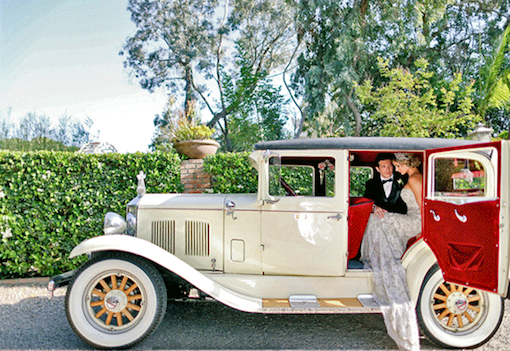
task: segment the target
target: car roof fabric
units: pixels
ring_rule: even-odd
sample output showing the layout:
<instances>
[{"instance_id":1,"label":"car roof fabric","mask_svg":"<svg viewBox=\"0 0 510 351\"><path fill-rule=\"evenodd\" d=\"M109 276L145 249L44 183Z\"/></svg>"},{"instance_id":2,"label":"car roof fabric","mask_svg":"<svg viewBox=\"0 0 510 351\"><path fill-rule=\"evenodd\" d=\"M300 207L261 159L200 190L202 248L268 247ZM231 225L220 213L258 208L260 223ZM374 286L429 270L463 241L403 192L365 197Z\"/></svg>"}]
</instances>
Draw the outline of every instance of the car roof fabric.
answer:
<instances>
[{"instance_id":1,"label":"car roof fabric","mask_svg":"<svg viewBox=\"0 0 510 351\"><path fill-rule=\"evenodd\" d=\"M338 149L361 150L402 150L415 151L475 144L481 142L470 140L450 139L428 138L407 138L385 137L341 137L339 138L312 138L294 139L271 141L260 142L255 145L255 150L274 149Z\"/></svg>"}]
</instances>

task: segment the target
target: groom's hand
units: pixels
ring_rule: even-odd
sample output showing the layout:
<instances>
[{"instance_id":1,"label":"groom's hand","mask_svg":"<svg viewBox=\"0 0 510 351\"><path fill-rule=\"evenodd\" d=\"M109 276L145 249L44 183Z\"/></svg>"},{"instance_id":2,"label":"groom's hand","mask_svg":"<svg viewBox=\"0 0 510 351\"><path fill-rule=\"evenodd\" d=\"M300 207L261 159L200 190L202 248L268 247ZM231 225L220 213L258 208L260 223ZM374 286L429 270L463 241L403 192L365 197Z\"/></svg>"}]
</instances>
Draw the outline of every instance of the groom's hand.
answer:
<instances>
[{"instance_id":1,"label":"groom's hand","mask_svg":"<svg viewBox=\"0 0 510 351\"><path fill-rule=\"evenodd\" d=\"M386 213L388 211L378 206L374 205L374 212L378 218L383 218Z\"/></svg>"}]
</instances>

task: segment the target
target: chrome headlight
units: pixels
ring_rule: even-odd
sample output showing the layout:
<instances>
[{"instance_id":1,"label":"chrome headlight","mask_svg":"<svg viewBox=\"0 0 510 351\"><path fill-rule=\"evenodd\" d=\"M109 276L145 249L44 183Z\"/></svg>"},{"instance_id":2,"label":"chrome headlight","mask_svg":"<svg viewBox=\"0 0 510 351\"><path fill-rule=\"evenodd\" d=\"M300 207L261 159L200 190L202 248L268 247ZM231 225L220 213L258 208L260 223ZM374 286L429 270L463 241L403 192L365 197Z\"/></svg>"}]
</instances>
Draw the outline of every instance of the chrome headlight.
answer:
<instances>
[{"instance_id":1,"label":"chrome headlight","mask_svg":"<svg viewBox=\"0 0 510 351\"><path fill-rule=\"evenodd\" d=\"M129 202L127 206L126 213L127 229L126 233L127 235L136 236L137 232L137 217L138 203L141 197L137 197Z\"/></svg>"},{"instance_id":2,"label":"chrome headlight","mask_svg":"<svg viewBox=\"0 0 510 351\"><path fill-rule=\"evenodd\" d=\"M105 215L104 224L104 233L105 235L116 234L123 234L126 230L126 226L127 228L126 222L123 217L113 212L109 212Z\"/></svg>"}]
</instances>

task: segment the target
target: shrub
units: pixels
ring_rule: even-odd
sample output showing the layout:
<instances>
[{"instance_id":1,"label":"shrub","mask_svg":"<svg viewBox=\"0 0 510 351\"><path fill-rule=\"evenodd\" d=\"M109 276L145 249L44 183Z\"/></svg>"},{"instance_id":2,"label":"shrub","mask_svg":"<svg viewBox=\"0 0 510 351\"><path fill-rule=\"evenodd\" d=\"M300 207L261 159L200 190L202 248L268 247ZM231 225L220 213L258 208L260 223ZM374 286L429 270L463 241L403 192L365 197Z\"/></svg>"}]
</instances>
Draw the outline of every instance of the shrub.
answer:
<instances>
[{"instance_id":1,"label":"shrub","mask_svg":"<svg viewBox=\"0 0 510 351\"><path fill-rule=\"evenodd\" d=\"M256 170L250 165L248 157L251 153L247 152L242 152L240 153L222 153L209 156L204 159L204 169L211 177L212 192L217 193L257 193L258 177Z\"/></svg>"},{"instance_id":2,"label":"shrub","mask_svg":"<svg viewBox=\"0 0 510 351\"><path fill-rule=\"evenodd\" d=\"M0 231L2 235L0 249L0 278L9 278L39 276L50 276L67 270L74 269L83 258L69 260L68 256L73 247L85 239L102 234L102 223L105 213L112 210L124 216L126 203L136 196L136 175L142 170L146 175L147 192L182 192L180 181L180 161L177 155L169 153L89 155L65 152L52 152L42 151L32 153L0 152Z\"/></svg>"}]
</instances>

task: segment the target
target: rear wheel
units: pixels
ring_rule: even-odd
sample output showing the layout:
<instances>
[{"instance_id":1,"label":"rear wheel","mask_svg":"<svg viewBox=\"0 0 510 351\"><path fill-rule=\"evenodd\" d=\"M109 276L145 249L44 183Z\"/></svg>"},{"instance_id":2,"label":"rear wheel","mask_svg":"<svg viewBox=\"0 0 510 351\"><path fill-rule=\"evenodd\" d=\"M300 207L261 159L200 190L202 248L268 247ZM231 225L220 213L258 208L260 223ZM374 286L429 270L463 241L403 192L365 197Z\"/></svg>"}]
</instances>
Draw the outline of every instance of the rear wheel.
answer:
<instances>
[{"instance_id":1,"label":"rear wheel","mask_svg":"<svg viewBox=\"0 0 510 351\"><path fill-rule=\"evenodd\" d=\"M440 346L450 348L466 348L477 347L488 341L494 334L500 326L504 312L503 299L498 295L471 288L445 282L437 264L427 274L421 288L417 309L417 314L420 327L429 339Z\"/></svg>"},{"instance_id":2,"label":"rear wheel","mask_svg":"<svg viewBox=\"0 0 510 351\"><path fill-rule=\"evenodd\" d=\"M138 257L122 253L106 253L92 259L79 269L68 288L66 298L66 314L72 328L84 341L97 348L124 348L132 346L140 342L151 334L163 319L167 301L165 284L158 271L150 264Z\"/></svg>"}]
</instances>

